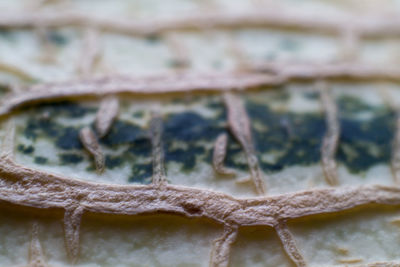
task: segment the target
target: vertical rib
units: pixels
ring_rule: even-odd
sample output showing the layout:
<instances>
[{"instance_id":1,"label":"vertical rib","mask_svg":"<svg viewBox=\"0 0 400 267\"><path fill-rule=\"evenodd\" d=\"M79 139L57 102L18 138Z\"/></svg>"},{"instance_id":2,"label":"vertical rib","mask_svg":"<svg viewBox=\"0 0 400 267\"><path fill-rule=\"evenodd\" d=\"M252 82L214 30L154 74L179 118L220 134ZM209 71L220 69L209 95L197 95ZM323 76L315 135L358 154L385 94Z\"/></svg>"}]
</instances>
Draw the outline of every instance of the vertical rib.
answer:
<instances>
[{"instance_id":1,"label":"vertical rib","mask_svg":"<svg viewBox=\"0 0 400 267\"><path fill-rule=\"evenodd\" d=\"M360 46L360 37L358 33L358 32L351 28L346 28L341 32L342 48L342 59L345 61L354 61L357 59Z\"/></svg>"},{"instance_id":2,"label":"vertical rib","mask_svg":"<svg viewBox=\"0 0 400 267\"><path fill-rule=\"evenodd\" d=\"M322 104L326 118L326 122L327 130L323 140L321 151L321 159L324 176L326 181L329 185L334 186L338 184L337 163L336 165L335 157L338 145L340 132L340 127L337 113L338 113L336 105L325 82L320 82L316 84L319 91Z\"/></svg>"},{"instance_id":3,"label":"vertical rib","mask_svg":"<svg viewBox=\"0 0 400 267\"><path fill-rule=\"evenodd\" d=\"M266 191L265 185L262 179L262 173L260 168L258 162L255 152L252 139L250 123L248 116L243 103L239 97L231 93L225 93L224 96L225 105L226 105L228 113L228 124L230 129L232 133L241 145L245 152L250 171L250 174L257 193L257 194L261 195L265 195Z\"/></svg>"},{"instance_id":4,"label":"vertical rib","mask_svg":"<svg viewBox=\"0 0 400 267\"><path fill-rule=\"evenodd\" d=\"M29 250L29 262L28 266L31 267L46 267L48 266L45 260L45 258L39 238L39 224L35 221L32 225L31 236L31 240Z\"/></svg>"},{"instance_id":5,"label":"vertical rib","mask_svg":"<svg viewBox=\"0 0 400 267\"><path fill-rule=\"evenodd\" d=\"M210 261L210 267L225 267L229 266L230 253L232 245L235 241L237 237L238 229L237 227L227 226L226 224L222 237L218 238L219 239L214 240Z\"/></svg>"},{"instance_id":6,"label":"vertical rib","mask_svg":"<svg viewBox=\"0 0 400 267\"><path fill-rule=\"evenodd\" d=\"M162 119L159 113L153 112L150 124L150 128L152 147L153 171L153 175L152 182L155 184L162 184L166 182L166 177L164 163L164 157L162 137Z\"/></svg>"},{"instance_id":7,"label":"vertical rib","mask_svg":"<svg viewBox=\"0 0 400 267\"><path fill-rule=\"evenodd\" d=\"M306 262L302 255L298 249L295 241L293 236L289 230L286 224L286 222L279 222L275 227L275 229L280 239L285 251L289 257L297 267L303 267L307 266Z\"/></svg>"},{"instance_id":8,"label":"vertical rib","mask_svg":"<svg viewBox=\"0 0 400 267\"><path fill-rule=\"evenodd\" d=\"M237 70L248 70L249 68L247 58L249 58L245 55L244 51L241 46L235 39L235 38L234 34L229 34L228 38L228 49L231 54L236 61L237 63Z\"/></svg>"},{"instance_id":9,"label":"vertical rib","mask_svg":"<svg viewBox=\"0 0 400 267\"><path fill-rule=\"evenodd\" d=\"M173 58L172 64L171 64L174 69L180 70L184 69L188 67L190 62L187 49L186 48L182 42L176 35L170 33L168 34L164 34L164 37L168 47L172 54Z\"/></svg>"},{"instance_id":10,"label":"vertical rib","mask_svg":"<svg viewBox=\"0 0 400 267\"><path fill-rule=\"evenodd\" d=\"M64 236L66 247L67 253L73 264L77 261L79 253L80 232L80 228L82 216L84 211L82 207L73 207L75 208L66 209L64 217Z\"/></svg>"},{"instance_id":11,"label":"vertical rib","mask_svg":"<svg viewBox=\"0 0 400 267\"><path fill-rule=\"evenodd\" d=\"M79 134L80 140L84 148L91 154L94 159L96 170L98 173L102 173L104 171L105 163L104 155L99 144L96 136L92 129L88 127L85 127L80 130Z\"/></svg>"},{"instance_id":12,"label":"vertical rib","mask_svg":"<svg viewBox=\"0 0 400 267\"><path fill-rule=\"evenodd\" d=\"M15 122L11 119L10 118L5 127L6 129L2 142L1 151L1 157L6 158L13 159L14 157L15 136L16 132L15 127Z\"/></svg>"},{"instance_id":13,"label":"vertical rib","mask_svg":"<svg viewBox=\"0 0 400 267\"><path fill-rule=\"evenodd\" d=\"M95 122L95 128L97 133L100 138L105 136L109 131L114 121L118 115L119 111L119 101L117 97L113 96L110 96L103 99L97 112Z\"/></svg>"},{"instance_id":14,"label":"vertical rib","mask_svg":"<svg viewBox=\"0 0 400 267\"><path fill-rule=\"evenodd\" d=\"M99 59L100 53L99 45L98 44L99 34L97 30L93 28L87 28L84 34L82 49L82 53L78 68L79 69L79 73L83 76L88 76L92 74L95 65L97 60Z\"/></svg>"},{"instance_id":15,"label":"vertical rib","mask_svg":"<svg viewBox=\"0 0 400 267\"><path fill-rule=\"evenodd\" d=\"M227 175L231 176L235 175L235 171L224 166L224 161L226 156L227 148L227 134L223 133L225 134L221 134L218 136L214 146L213 157L213 162L212 162L215 172L221 175Z\"/></svg>"}]
</instances>

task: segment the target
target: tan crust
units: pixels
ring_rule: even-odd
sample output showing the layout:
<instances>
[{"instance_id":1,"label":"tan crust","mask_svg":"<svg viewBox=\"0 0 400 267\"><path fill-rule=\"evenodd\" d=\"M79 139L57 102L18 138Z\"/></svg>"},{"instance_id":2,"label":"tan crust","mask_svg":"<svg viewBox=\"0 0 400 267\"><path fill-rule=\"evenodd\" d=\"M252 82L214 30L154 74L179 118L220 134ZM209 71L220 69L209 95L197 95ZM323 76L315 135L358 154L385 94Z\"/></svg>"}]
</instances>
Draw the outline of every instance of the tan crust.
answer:
<instances>
[{"instance_id":1,"label":"tan crust","mask_svg":"<svg viewBox=\"0 0 400 267\"><path fill-rule=\"evenodd\" d=\"M224 166L224 162L226 155L228 137L227 134L220 134L217 138L215 142L213 154L213 162L212 160L213 167L216 173L223 175L232 176L236 174L236 172L232 169L228 168Z\"/></svg>"},{"instance_id":2,"label":"tan crust","mask_svg":"<svg viewBox=\"0 0 400 267\"><path fill-rule=\"evenodd\" d=\"M152 148L153 170L153 175L152 180L153 184L158 185L163 185L167 182L164 164L164 155L162 137L163 128L161 115L157 112L153 112L152 117L150 124L150 128Z\"/></svg>"},{"instance_id":3,"label":"tan crust","mask_svg":"<svg viewBox=\"0 0 400 267\"><path fill-rule=\"evenodd\" d=\"M231 93L226 93L224 96L224 100L226 107L228 115L228 122L229 128L233 135L241 145L245 153L250 172L250 175L256 190L257 194L262 195L266 195L266 188L265 184L263 180L263 174L259 166L258 160L255 152L254 145L252 140L252 136L250 122L249 118L245 109L244 104L241 99L237 96Z\"/></svg>"},{"instance_id":4,"label":"tan crust","mask_svg":"<svg viewBox=\"0 0 400 267\"><path fill-rule=\"evenodd\" d=\"M80 227L81 223L81 219L84 211L84 207L73 203L69 205L65 208L64 219L64 237L67 253L73 264L77 261L79 253Z\"/></svg>"},{"instance_id":5,"label":"tan crust","mask_svg":"<svg viewBox=\"0 0 400 267\"><path fill-rule=\"evenodd\" d=\"M153 150L153 183L149 185L107 185L81 181L21 166L13 161L15 127L10 119L0 155L0 200L8 203L41 209L64 209L64 229L67 252L73 263L77 260L79 253L80 224L84 212L127 215L173 213L181 216L208 218L224 226L222 237L215 240L209 266L228 266L231 245L235 241L239 227L253 225L269 226L276 230L286 253L297 266L307 266L297 246L295 241L286 224L287 220L318 214L338 212L369 204L400 205L400 187L371 186L319 189L265 197L265 187L252 142L249 120L241 100L233 93L226 93L225 98L230 129L245 151L251 173L250 178L260 196L256 198L241 199L209 190L192 188L167 184L163 164L162 137L162 119L154 113L150 127ZM360 65L351 63L331 64L305 64L288 62L253 64L244 61L240 49L232 43L233 50L240 62L242 72L211 74L182 73L148 77L129 77L117 76L32 86L22 93L17 91L2 100L0 104L0 116L9 115L11 111L22 105L50 100L86 96L104 96L123 93L136 94L150 94L195 91L209 91L222 92L236 90L246 90L252 87L281 85L292 80L310 80L346 78L359 79L382 79L400 81L400 69ZM138 22L124 20L104 19L77 14L5 14L0 17L0 28L39 28L70 26L83 26L88 28L84 43L82 60L78 68L83 77L90 76L98 54L97 31L109 31L135 35L159 34L172 31L269 26L328 32L343 36L344 59L351 61L358 46L359 39L368 36L391 36L400 34L399 20L370 17L348 17L333 19L324 16L311 17L296 13L278 12L273 10L240 14L213 14ZM336 107L324 89L322 98L327 116L328 132L324 139L322 158L325 177L330 184L337 184L336 166L334 160L339 132ZM105 99L102 104L96 118L96 130L100 137L106 135L118 113L118 105ZM29 266L46 266L38 237L38 226L33 226ZM80 137L86 149L97 158L95 162L105 162L94 133L86 128ZM215 145L218 157L214 155L214 169L222 171L226 151L226 140L219 136ZM10 65L0 63L0 70L12 73L26 80L34 79L28 73ZM170 46L178 60L187 62L181 48L172 39ZM400 266L396 263L378 262L359 266ZM349 259L342 262L355 263L359 259ZM349 24L355 25L351 30L347 29ZM398 160L394 154L393 159Z\"/></svg>"},{"instance_id":6,"label":"tan crust","mask_svg":"<svg viewBox=\"0 0 400 267\"><path fill-rule=\"evenodd\" d=\"M327 132L324 137L321 150L321 161L323 169L324 176L326 181L329 185L334 186L338 185L339 181L338 182L337 165L335 159L337 149L339 141L340 127L338 117L338 113L336 104L325 82L320 81L316 86L319 87L319 91L322 104L326 117Z\"/></svg>"},{"instance_id":7,"label":"tan crust","mask_svg":"<svg viewBox=\"0 0 400 267\"><path fill-rule=\"evenodd\" d=\"M184 92L212 91L217 92L245 90L262 86L275 86L282 85L290 81L302 80L307 81L314 81L320 79L328 80L333 79L349 78L363 80L377 79L395 81L400 81L400 68L385 68L348 63L320 64L284 63L253 64L252 69L247 72L197 73L186 72L140 77L114 76L56 83L40 84L29 87L24 94L11 94L0 99L0 116L4 115L18 107L27 104L53 100L86 96L103 96L113 94L137 94L142 95Z\"/></svg>"},{"instance_id":8,"label":"tan crust","mask_svg":"<svg viewBox=\"0 0 400 267\"><path fill-rule=\"evenodd\" d=\"M37 222L33 222L31 230L31 240L29 250L29 262L27 266L25 267L49 267L49 266L46 262L44 254L39 238L39 225Z\"/></svg>"},{"instance_id":9,"label":"tan crust","mask_svg":"<svg viewBox=\"0 0 400 267\"><path fill-rule=\"evenodd\" d=\"M169 31L202 30L221 28L262 27L277 27L339 34L350 25L362 36L375 37L400 35L399 19L393 18L370 16L338 16L334 18L316 14L312 16L303 13L281 10L279 13L272 9L262 9L264 10L244 11L240 13L224 13L214 12L206 14L191 14L188 16L177 16L173 18L153 18L150 20L134 21L126 19L115 19L103 18L76 13L61 13L55 14L41 13L26 13L4 14L0 19L0 28L34 28L39 26L54 27L76 26L77 27L95 27L100 30L104 31L108 31L131 35L149 35L158 34Z\"/></svg>"},{"instance_id":10,"label":"tan crust","mask_svg":"<svg viewBox=\"0 0 400 267\"><path fill-rule=\"evenodd\" d=\"M219 238L215 240L214 240L212 252L209 266L212 267L228 267L229 265L229 260L231 248L237 237L238 231L238 230L237 226L232 226L226 225L224 229L223 235Z\"/></svg>"},{"instance_id":11,"label":"tan crust","mask_svg":"<svg viewBox=\"0 0 400 267\"><path fill-rule=\"evenodd\" d=\"M101 101L100 106L96 114L95 126L96 132L97 134L100 138L106 136L109 131L114 121L117 117L119 112L119 102L118 98L113 96L108 96L110 97L106 97Z\"/></svg>"},{"instance_id":12,"label":"tan crust","mask_svg":"<svg viewBox=\"0 0 400 267\"><path fill-rule=\"evenodd\" d=\"M80 130L79 135L80 140L84 148L93 156L95 164L96 170L98 173L102 173L104 170L105 165L105 161L103 153L97 139L97 137L90 127L85 127Z\"/></svg>"},{"instance_id":13,"label":"tan crust","mask_svg":"<svg viewBox=\"0 0 400 267\"><path fill-rule=\"evenodd\" d=\"M285 221L279 221L275 227L275 229L281 241L283 246L286 253L292 261L297 267L303 267L307 266L307 265L302 255L298 249L296 245L296 243L293 236L289 230L287 226Z\"/></svg>"},{"instance_id":14,"label":"tan crust","mask_svg":"<svg viewBox=\"0 0 400 267\"><path fill-rule=\"evenodd\" d=\"M97 30L93 27L89 27L84 34L82 52L79 63L78 68L80 74L84 77L90 76L93 72L94 67L100 56L100 49L98 40L99 38L99 34Z\"/></svg>"}]
</instances>

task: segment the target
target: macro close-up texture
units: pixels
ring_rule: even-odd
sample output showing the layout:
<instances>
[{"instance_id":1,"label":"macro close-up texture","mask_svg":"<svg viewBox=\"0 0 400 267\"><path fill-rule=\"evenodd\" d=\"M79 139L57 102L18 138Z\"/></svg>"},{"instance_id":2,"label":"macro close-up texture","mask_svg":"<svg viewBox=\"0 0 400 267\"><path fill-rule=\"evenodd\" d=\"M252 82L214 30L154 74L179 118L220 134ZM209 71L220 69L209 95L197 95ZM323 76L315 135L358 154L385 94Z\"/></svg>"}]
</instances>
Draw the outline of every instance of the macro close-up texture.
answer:
<instances>
[{"instance_id":1,"label":"macro close-up texture","mask_svg":"<svg viewBox=\"0 0 400 267\"><path fill-rule=\"evenodd\" d=\"M0 146L0 266L56 267L61 266L93 267L98 266L179 266L241 267L400 266L400 1L395 0L99 0L0 0Z\"/></svg>"}]
</instances>

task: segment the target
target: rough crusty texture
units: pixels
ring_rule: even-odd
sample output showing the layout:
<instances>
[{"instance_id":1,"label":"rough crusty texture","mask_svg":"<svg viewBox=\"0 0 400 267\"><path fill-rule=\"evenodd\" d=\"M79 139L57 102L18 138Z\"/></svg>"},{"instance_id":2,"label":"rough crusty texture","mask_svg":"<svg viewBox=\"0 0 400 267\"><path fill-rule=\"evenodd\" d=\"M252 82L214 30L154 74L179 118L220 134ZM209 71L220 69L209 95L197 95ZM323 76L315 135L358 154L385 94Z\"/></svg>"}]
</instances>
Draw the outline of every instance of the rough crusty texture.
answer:
<instances>
[{"instance_id":1,"label":"rough crusty texture","mask_svg":"<svg viewBox=\"0 0 400 267\"><path fill-rule=\"evenodd\" d=\"M303 16L289 12L256 11L239 14L229 14L219 13L172 19L137 22L131 20L105 19L79 14L6 14L0 18L0 27L7 29L57 28L71 26L85 29L82 59L77 67L81 78L62 82L31 84L22 86L10 84L11 92L0 99L0 116L6 128L0 156L0 200L6 203L31 208L38 213L44 210L61 210L64 214L64 236L67 252L72 263L78 261L80 241L80 228L82 217L85 213L120 215L125 216L167 213L179 216L205 218L223 226L221 237L214 241L210 258L210 266L228 266L232 247L237 238L239 229L245 226L268 226L274 228L288 257L295 266L307 266L307 261L302 254L287 224L288 221L313 215L337 213L374 204L385 206L400 206L400 188L396 186L368 185L362 186L340 186L336 158L341 128L338 120L338 108L331 95L330 82L346 79L353 81L385 81L398 82L400 78L400 68L388 66L369 66L352 60L357 46L362 38L377 38L400 34L399 20L373 17L351 17L339 18ZM14 140L16 133L13 113L34 104L85 97L91 97L102 101L93 123L95 128L85 127L80 131L80 141L94 159L97 171L102 172L104 168L104 158L98 140L110 132L120 111L119 96L128 95L133 97L147 95L158 97L175 94L200 93L206 92L222 96L227 114L226 125L232 136L239 144L245 155L249 177L237 181L250 182L258 196L251 198L237 198L217 191L170 184L165 173L163 144L162 119L156 107L151 110L150 134L152 153L152 182L146 185L111 185L72 179L65 175L54 174L20 165L15 161ZM183 31L217 29L233 29L245 27L276 27L329 33L343 39L346 61L333 63L293 62L254 62L243 60L237 47L235 55L240 58L240 70L203 73L195 73L185 69L188 58L173 38L168 40L174 48L179 68L178 72L145 76L109 75L102 77L91 77L92 71L101 52L101 48L97 45L99 36L103 31L136 36L146 36ZM252 134L251 118L239 93L255 91L261 87L278 87L294 81L314 83L320 93L327 128L320 151L324 178L328 187L268 196L268 184L265 184ZM227 135L221 134L215 141L213 167L218 174L231 176L237 174L224 166L227 150ZM47 266L38 235L39 227L35 222L32 227L29 266ZM394 182L398 180L399 123L398 118L391 162ZM0 61L0 70L14 75L23 80L32 80L32 76L16 66L5 64ZM362 266L400 266L392 262L377 262ZM359 263L360 259L346 259L341 264Z\"/></svg>"}]
</instances>

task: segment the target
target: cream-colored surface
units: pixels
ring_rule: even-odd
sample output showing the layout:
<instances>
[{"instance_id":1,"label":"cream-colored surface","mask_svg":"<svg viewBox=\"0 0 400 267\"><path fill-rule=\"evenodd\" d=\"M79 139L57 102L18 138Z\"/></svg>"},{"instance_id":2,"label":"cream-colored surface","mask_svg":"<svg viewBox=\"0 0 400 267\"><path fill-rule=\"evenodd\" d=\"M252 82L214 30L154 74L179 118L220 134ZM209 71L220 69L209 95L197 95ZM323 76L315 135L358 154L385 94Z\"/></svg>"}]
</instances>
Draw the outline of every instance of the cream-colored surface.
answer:
<instances>
[{"instance_id":1,"label":"cream-colored surface","mask_svg":"<svg viewBox=\"0 0 400 267\"><path fill-rule=\"evenodd\" d=\"M113 170L107 170L100 175L86 170L91 159L87 152L82 163L73 166L60 166L56 160L44 165L35 164L33 159L18 152L12 145L12 138L3 138L0 162L0 199L30 209L3 209L0 216L0 266L19 266L29 264L29 245L33 238L30 233L35 220L39 227L39 238L47 263L51 266L70 266L74 260L77 266L225 266L230 262L231 266L291 266L291 260L299 266L342 266L380 262L399 262L398 210L389 208L400 204L400 189L394 182L389 164L376 165L361 175L351 174L342 164L338 166L338 186L333 188L326 183L321 165L292 166L275 173L260 173L257 166L246 111L237 108L245 98L271 105L273 109L300 113L325 111L318 99L305 98L300 92L314 90L315 82L321 78L336 79L348 74L354 80L368 78L399 79L397 39L381 37L371 40L360 40L360 49L353 50L344 44L340 32L331 33L350 24L339 16L364 17L368 23L371 17L381 16L377 32L389 29L388 37L396 32L384 23L396 21L399 10L398 1L285 1L279 4L268 1L112 1L98 1L95 6L91 1L0 1L0 6L5 14L43 12L47 14L68 12L133 22L144 21L150 25L153 18L179 19L181 14L196 20L195 14L216 11L231 15L270 9L275 14L298 11L301 22L317 18L304 26L308 31L288 30L285 23L269 27L271 21L262 26L224 27L230 16L215 22L219 29L207 29L207 17L199 22L201 30L169 30L173 33L161 34L156 38L110 30L100 32L96 49L100 50L98 59L90 58L94 66L83 76L89 81L69 84L69 80L82 78L79 72L80 60L88 54L84 49L85 25L62 25L58 30L68 38L67 44L57 48L40 42L40 26L31 24L25 29L14 30L11 21L11 40L0 35L0 80L6 84L18 82L30 86L1 99L1 136L12 137L13 121L16 125L16 142L30 143L20 132L28 117L23 111L14 113L13 109L37 101L53 101L57 98L73 98L77 101L83 95L107 96L111 94L127 93L132 96L121 95L120 118L147 128L153 111L158 110L163 115L185 111L195 111L210 119L216 114L201 104L169 104L159 93L185 96L192 91L207 89L221 95L221 90L242 89L262 85L270 86L263 93L225 94L225 109L229 111L226 124L243 148L242 160L250 165L250 183L241 184L230 178L216 176L211 164L198 164L190 174L182 172L178 163L168 163L166 177L170 184L160 183L143 186L126 186L131 166L127 164ZM335 98L344 95L355 96L375 107L397 103L400 96L396 85L375 83L368 80L363 83L329 81ZM51 159L58 149L46 139L35 142L35 153ZM77 119L56 118L62 125L87 126L95 121L96 113ZM269 76L264 73L238 73L244 70L263 70L273 60L279 70ZM286 104L269 98L278 90L288 91L290 96ZM338 16L334 23L318 24L318 19ZM299 78L307 79L307 84L291 83L284 88L279 86ZM176 60L187 57L189 64L179 67ZM133 118L132 113L145 109L143 118ZM99 107L102 99L98 99L84 105ZM114 76L108 80L92 80L101 75ZM39 83L65 81L60 84L43 86ZM151 100L139 98L144 94L153 95ZM136 76L165 74L144 79ZM361 114L359 119L368 119L372 114ZM389 88L385 98L380 88ZM320 219L319 213L333 213ZM238 171L238 177L245 177L247 173ZM50 217L42 208L51 208ZM268 160L273 160L273 155L262 155ZM166 217L159 211L175 214ZM380 208L374 208L374 203L381 203ZM185 217L205 217L201 219L189 219ZM177 48L174 37L182 47ZM119 153L102 148L104 152ZM148 213L152 216L136 216Z\"/></svg>"}]
</instances>

